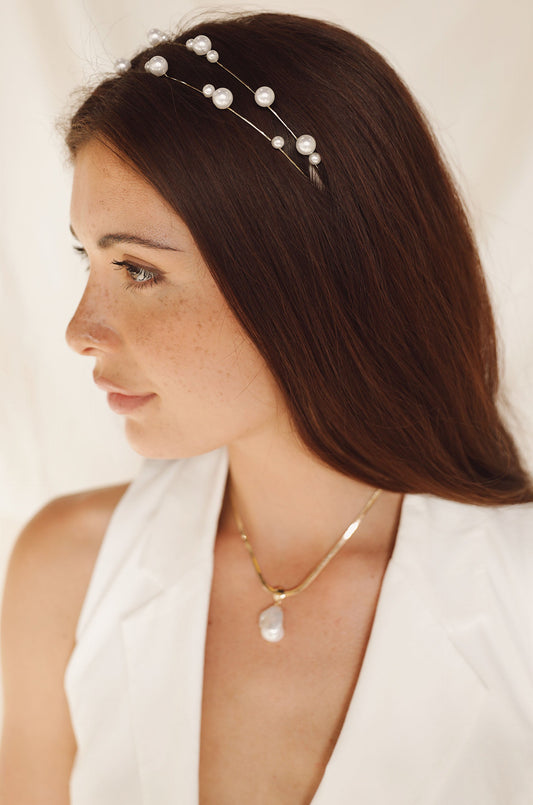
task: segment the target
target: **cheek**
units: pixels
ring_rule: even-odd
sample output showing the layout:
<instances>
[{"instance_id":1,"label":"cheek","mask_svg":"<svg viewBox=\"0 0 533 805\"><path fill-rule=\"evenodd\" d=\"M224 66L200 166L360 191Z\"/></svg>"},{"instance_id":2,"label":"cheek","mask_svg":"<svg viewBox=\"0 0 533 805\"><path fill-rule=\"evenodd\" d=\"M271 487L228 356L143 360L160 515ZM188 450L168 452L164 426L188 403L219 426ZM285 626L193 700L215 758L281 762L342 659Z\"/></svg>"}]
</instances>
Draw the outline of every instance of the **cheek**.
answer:
<instances>
[{"instance_id":1,"label":"cheek","mask_svg":"<svg viewBox=\"0 0 533 805\"><path fill-rule=\"evenodd\" d=\"M259 375L266 371L262 358L244 333L224 301L216 298L207 302L180 301L166 302L137 321L132 333L133 351L149 378L165 389L178 389L211 398L215 397L222 401L235 398Z\"/></svg>"}]
</instances>

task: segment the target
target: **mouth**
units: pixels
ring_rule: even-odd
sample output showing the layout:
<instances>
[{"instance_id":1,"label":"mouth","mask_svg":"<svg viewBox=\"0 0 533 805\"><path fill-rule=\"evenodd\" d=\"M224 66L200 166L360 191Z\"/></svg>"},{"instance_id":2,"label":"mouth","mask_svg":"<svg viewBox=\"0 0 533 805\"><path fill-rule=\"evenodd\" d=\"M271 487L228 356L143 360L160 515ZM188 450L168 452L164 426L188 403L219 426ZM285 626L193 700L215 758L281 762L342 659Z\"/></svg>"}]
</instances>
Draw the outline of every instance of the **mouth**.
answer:
<instances>
[{"instance_id":1,"label":"mouth","mask_svg":"<svg viewBox=\"0 0 533 805\"><path fill-rule=\"evenodd\" d=\"M133 393L115 384L103 377L99 376L94 376L94 382L98 387L107 392L107 400L110 407L115 413L122 414L127 414L143 406L158 395L153 393L143 394L139 394Z\"/></svg>"},{"instance_id":2,"label":"mouth","mask_svg":"<svg viewBox=\"0 0 533 805\"><path fill-rule=\"evenodd\" d=\"M128 395L115 392L108 392L107 397L108 405L115 413L122 414L127 414L143 406L157 395L153 394L143 395Z\"/></svg>"}]
</instances>

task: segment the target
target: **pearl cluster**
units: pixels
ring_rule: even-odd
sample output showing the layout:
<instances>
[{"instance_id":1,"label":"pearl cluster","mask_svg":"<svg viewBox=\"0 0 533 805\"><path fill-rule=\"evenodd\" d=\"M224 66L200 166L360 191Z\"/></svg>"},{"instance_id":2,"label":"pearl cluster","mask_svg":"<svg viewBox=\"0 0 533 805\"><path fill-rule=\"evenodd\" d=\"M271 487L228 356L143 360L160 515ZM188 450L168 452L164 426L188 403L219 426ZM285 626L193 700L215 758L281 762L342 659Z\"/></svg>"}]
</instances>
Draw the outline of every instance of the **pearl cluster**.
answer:
<instances>
[{"instance_id":1,"label":"pearl cluster","mask_svg":"<svg viewBox=\"0 0 533 805\"><path fill-rule=\"evenodd\" d=\"M186 48L200 56L204 56L212 63L219 62L219 53L212 48L211 40L206 35L199 35L186 41ZM299 153L308 157L311 164L317 166L321 161L321 157L316 151L316 140L310 135L305 134L296 138L296 148ZM204 96L212 98L214 104L221 109L230 107L234 97L228 88L212 89L212 85L208 84L202 89ZM275 99L275 94L272 88L263 85L253 92L255 101L258 106L270 109ZM276 149L282 149L285 144L284 138L278 135L271 139L271 145ZM290 131L284 122L278 117L285 127Z\"/></svg>"},{"instance_id":2,"label":"pearl cluster","mask_svg":"<svg viewBox=\"0 0 533 805\"><path fill-rule=\"evenodd\" d=\"M219 53L212 48L211 40L206 35L199 35L188 40L185 46L188 50L200 56L205 56L210 63L216 64L235 78L253 94L255 102L259 107L266 108L271 112L294 138L296 149L301 155L307 156L311 166L317 166L321 161L321 156L316 151L316 141L314 137L308 134L297 136L281 118L272 107L275 99L275 94L272 88L265 86L260 87L255 91L219 61ZM233 100L233 94L227 87L216 88L213 84L207 84L200 90L196 87L190 87L202 93L206 98L210 98L215 106L220 109L229 109L270 141L273 148L279 150L300 170L287 153L283 149L285 145L284 137L277 135L271 138L246 118L231 108ZM192 86L182 80L168 76L168 62L163 56L155 55L145 63L145 70L155 76L165 76L188 86ZM150 46L154 47L170 41L170 35L154 28L149 30L147 35ZM115 70L120 74L127 72L132 65L127 59L121 58L115 62Z\"/></svg>"}]
</instances>

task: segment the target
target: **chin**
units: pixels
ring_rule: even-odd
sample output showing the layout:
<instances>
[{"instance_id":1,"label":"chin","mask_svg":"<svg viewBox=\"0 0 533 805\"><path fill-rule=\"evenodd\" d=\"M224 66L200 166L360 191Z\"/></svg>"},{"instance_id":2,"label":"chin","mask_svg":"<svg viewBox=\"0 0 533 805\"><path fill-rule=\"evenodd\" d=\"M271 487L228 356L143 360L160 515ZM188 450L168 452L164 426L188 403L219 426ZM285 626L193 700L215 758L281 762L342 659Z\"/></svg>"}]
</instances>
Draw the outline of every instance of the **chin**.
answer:
<instances>
[{"instance_id":1,"label":"chin","mask_svg":"<svg viewBox=\"0 0 533 805\"><path fill-rule=\"evenodd\" d=\"M127 419L125 425L125 434L130 447L141 456L148 459L173 460L187 458L209 452L224 445L217 443L212 443L205 439L191 441L184 438L169 437L168 434L149 432L145 425L144 426L132 419Z\"/></svg>"}]
</instances>

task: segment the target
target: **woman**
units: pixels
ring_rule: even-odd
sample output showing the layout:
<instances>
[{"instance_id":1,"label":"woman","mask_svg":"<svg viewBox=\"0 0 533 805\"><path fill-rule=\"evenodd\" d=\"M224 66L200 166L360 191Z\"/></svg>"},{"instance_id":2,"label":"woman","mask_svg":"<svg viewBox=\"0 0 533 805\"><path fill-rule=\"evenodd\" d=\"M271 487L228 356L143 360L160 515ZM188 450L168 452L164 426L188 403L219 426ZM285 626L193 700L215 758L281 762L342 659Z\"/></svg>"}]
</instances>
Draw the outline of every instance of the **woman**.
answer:
<instances>
[{"instance_id":1,"label":"woman","mask_svg":"<svg viewBox=\"0 0 533 805\"><path fill-rule=\"evenodd\" d=\"M494 325L481 267L463 206L422 114L400 79L376 52L353 34L318 20L268 13L218 18L171 38L152 30L151 45L90 93L71 119L66 136L74 167L71 228L91 266L86 290L67 331L70 346L95 360L94 378L125 422L127 439L148 461L131 486L98 490L54 501L27 526L13 551L6 586L3 623L6 710L2 750L2 805L36 801L85 805L188 803L403 803L521 805L532 797L531 606L533 487L496 406L498 384Z\"/></svg>"}]
</instances>

